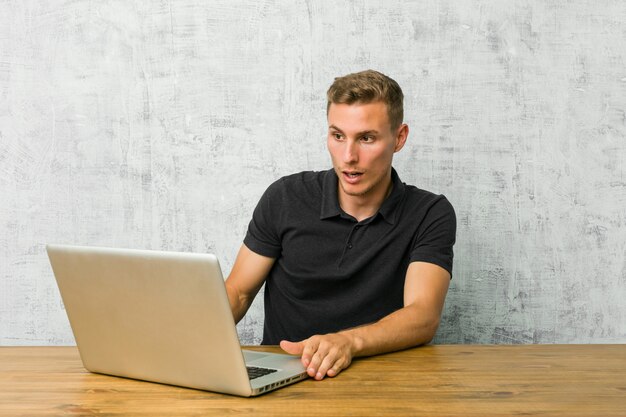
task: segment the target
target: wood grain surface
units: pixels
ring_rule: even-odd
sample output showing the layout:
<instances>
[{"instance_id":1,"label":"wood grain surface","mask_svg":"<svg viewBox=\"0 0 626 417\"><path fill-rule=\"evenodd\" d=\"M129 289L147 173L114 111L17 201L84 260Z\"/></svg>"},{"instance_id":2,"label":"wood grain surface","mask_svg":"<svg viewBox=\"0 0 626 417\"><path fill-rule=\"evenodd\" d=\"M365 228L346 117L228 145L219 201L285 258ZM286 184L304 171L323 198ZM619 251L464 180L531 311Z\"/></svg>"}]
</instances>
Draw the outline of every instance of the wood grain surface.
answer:
<instances>
[{"instance_id":1,"label":"wood grain surface","mask_svg":"<svg viewBox=\"0 0 626 417\"><path fill-rule=\"evenodd\" d=\"M433 345L355 361L352 366L337 377L319 382L308 380L256 398L242 398L202 391L89 373L83 368L76 347L0 347L0 416L78 415L222 415L291 416L297 415L344 416L502 416L519 415L542 416L626 416L626 345ZM274 347L257 347L253 349L277 351Z\"/></svg>"}]
</instances>

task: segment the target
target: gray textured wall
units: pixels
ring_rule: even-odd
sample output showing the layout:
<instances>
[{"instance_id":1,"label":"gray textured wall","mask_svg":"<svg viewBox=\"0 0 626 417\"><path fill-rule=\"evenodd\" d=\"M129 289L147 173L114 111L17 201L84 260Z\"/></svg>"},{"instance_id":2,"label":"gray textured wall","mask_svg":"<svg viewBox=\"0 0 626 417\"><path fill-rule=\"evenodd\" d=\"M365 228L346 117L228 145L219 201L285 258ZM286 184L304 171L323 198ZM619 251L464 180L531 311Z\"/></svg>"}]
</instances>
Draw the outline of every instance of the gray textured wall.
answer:
<instances>
[{"instance_id":1,"label":"gray textured wall","mask_svg":"<svg viewBox=\"0 0 626 417\"><path fill-rule=\"evenodd\" d=\"M197 0L123 2L125 1L0 1L0 345L74 343L43 246L51 242L217 253L225 273L230 270L256 201L269 183L286 173L330 167L325 145L325 91L334 76L371 67L389 74L402 85L406 95L406 120L411 127L409 142L394 163L404 181L447 196L456 207L459 225L454 275L437 341L443 343L483 343L626 342L626 3L622 1L419 1L324 2ZM244 343L259 342L263 307L258 301L239 328Z\"/></svg>"}]
</instances>

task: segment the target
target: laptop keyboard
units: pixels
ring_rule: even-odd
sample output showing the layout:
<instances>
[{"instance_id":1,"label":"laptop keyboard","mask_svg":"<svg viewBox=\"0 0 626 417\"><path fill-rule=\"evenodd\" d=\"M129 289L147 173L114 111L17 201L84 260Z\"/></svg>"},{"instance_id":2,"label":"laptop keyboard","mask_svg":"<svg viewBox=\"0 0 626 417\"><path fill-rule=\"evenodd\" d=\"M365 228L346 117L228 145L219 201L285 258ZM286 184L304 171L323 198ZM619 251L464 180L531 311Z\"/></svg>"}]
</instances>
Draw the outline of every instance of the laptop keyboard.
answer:
<instances>
[{"instance_id":1,"label":"laptop keyboard","mask_svg":"<svg viewBox=\"0 0 626 417\"><path fill-rule=\"evenodd\" d=\"M276 372L277 372L277 369L263 368L259 367L247 366L248 375L250 380L260 377Z\"/></svg>"}]
</instances>

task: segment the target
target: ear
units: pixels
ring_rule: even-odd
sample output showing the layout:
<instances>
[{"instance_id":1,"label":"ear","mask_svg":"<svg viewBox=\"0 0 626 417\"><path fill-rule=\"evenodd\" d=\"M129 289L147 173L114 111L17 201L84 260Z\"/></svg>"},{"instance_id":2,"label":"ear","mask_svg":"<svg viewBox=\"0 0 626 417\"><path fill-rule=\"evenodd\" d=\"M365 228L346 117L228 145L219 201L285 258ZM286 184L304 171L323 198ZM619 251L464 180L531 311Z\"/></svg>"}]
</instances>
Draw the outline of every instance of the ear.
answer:
<instances>
[{"instance_id":1,"label":"ear","mask_svg":"<svg viewBox=\"0 0 626 417\"><path fill-rule=\"evenodd\" d=\"M409 128L407 124L402 124L398 129L396 135L395 143L394 152L395 153L401 150L405 144L408 137L409 132Z\"/></svg>"}]
</instances>

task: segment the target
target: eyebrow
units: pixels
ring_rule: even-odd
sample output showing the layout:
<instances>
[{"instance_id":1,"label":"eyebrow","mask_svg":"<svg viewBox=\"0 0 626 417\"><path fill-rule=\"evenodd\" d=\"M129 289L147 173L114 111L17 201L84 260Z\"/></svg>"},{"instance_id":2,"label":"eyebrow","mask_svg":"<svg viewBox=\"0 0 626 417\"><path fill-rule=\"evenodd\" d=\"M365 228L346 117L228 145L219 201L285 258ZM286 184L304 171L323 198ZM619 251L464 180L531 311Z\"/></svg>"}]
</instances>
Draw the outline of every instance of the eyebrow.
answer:
<instances>
[{"instance_id":1,"label":"eyebrow","mask_svg":"<svg viewBox=\"0 0 626 417\"><path fill-rule=\"evenodd\" d=\"M363 136L368 134L372 134L376 135L380 133L376 130L365 130L367 131L357 132L356 136ZM330 125L329 128L329 129L333 129L341 133L344 133L341 129L334 125Z\"/></svg>"}]
</instances>

